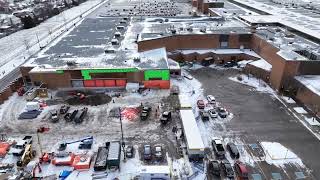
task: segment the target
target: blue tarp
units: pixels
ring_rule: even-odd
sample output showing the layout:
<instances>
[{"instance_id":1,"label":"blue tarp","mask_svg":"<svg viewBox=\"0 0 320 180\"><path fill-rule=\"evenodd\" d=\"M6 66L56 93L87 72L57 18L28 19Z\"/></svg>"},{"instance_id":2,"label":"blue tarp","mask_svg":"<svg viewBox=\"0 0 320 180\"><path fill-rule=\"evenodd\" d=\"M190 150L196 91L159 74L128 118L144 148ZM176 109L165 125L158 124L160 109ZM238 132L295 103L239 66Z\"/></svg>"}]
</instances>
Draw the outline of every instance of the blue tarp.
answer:
<instances>
[{"instance_id":1,"label":"blue tarp","mask_svg":"<svg viewBox=\"0 0 320 180\"><path fill-rule=\"evenodd\" d=\"M60 180L63 180L67 178L72 172L73 171L64 170L60 172L59 176Z\"/></svg>"}]
</instances>

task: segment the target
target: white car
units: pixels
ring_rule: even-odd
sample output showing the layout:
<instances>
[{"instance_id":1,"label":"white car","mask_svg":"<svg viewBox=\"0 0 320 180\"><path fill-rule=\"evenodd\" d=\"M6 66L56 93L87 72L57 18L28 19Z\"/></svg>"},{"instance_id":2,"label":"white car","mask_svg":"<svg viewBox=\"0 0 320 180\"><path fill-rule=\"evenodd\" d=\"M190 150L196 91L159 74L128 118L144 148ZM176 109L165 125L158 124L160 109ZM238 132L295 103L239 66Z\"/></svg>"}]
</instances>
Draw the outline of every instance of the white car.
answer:
<instances>
[{"instance_id":1,"label":"white car","mask_svg":"<svg viewBox=\"0 0 320 180\"><path fill-rule=\"evenodd\" d=\"M184 77L190 80L194 79L193 78L192 76L187 74L183 74Z\"/></svg>"},{"instance_id":2,"label":"white car","mask_svg":"<svg viewBox=\"0 0 320 180\"><path fill-rule=\"evenodd\" d=\"M214 96L212 95L207 95L207 99L210 104L215 104L216 102L216 100Z\"/></svg>"},{"instance_id":3,"label":"white car","mask_svg":"<svg viewBox=\"0 0 320 180\"><path fill-rule=\"evenodd\" d=\"M208 111L211 118L217 118L218 117L218 113L214 110L210 110Z\"/></svg>"}]
</instances>

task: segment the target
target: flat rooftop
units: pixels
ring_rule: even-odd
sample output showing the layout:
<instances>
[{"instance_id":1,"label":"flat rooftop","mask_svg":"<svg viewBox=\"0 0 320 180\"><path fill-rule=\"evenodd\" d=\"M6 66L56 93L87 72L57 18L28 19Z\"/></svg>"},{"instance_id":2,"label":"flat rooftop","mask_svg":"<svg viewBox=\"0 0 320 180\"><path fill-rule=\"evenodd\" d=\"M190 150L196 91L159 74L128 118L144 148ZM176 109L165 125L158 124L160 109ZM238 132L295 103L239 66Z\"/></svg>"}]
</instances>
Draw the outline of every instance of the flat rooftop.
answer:
<instances>
[{"instance_id":1,"label":"flat rooftop","mask_svg":"<svg viewBox=\"0 0 320 180\"><path fill-rule=\"evenodd\" d=\"M235 2L243 5L257 10L263 12L268 15L272 15L270 16L264 16L260 17L256 16L252 16L247 18L245 15L241 16L240 17L247 20L250 22L254 23L266 21L266 22L273 21L303 33L318 40L320 40L320 19L305 15L301 13L293 11L288 10L288 9L267 4L262 2L258 2L254 0L232 0Z\"/></svg>"}]
</instances>

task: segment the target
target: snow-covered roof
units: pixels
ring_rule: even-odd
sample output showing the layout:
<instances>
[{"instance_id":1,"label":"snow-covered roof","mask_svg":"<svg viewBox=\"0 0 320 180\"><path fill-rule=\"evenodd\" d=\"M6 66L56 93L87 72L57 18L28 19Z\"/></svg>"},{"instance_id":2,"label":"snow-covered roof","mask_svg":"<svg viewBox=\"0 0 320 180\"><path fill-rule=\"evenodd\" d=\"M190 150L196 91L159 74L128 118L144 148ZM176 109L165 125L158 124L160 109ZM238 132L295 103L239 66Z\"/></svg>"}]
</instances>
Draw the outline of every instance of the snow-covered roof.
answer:
<instances>
[{"instance_id":1,"label":"snow-covered roof","mask_svg":"<svg viewBox=\"0 0 320 180\"><path fill-rule=\"evenodd\" d=\"M302 76L296 76L295 79L297 80L305 86L310 90L316 94L320 96L320 75L304 75Z\"/></svg>"},{"instance_id":2,"label":"snow-covered roof","mask_svg":"<svg viewBox=\"0 0 320 180\"><path fill-rule=\"evenodd\" d=\"M266 13L273 16L260 16L262 17L255 16L248 18L244 16L240 16L240 18L248 20L248 21L253 23L257 23L260 21L265 21L276 22L288 27L296 30L315 38L319 40L320 38L320 22L319 18L315 18L310 16L305 15L301 13L290 11L284 8L282 8L266 4L267 3L260 2L253 0L233 0L238 3L243 4L250 7Z\"/></svg>"},{"instance_id":3,"label":"snow-covered roof","mask_svg":"<svg viewBox=\"0 0 320 180\"><path fill-rule=\"evenodd\" d=\"M281 50L276 53L284 59L287 60L308 60L308 59L304 57L293 51L291 51Z\"/></svg>"},{"instance_id":4,"label":"snow-covered roof","mask_svg":"<svg viewBox=\"0 0 320 180\"><path fill-rule=\"evenodd\" d=\"M271 71L272 67L272 65L268 63L268 62L263 59L259 59L261 60L253 61L247 64L250 64L261 69L263 69L267 71Z\"/></svg>"},{"instance_id":5,"label":"snow-covered roof","mask_svg":"<svg viewBox=\"0 0 320 180\"><path fill-rule=\"evenodd\" d=\"M116 142L111 142L110 145L108 153L108 155L107 159L110 160L117 160L119 158L120 148L120 142L118 141L114 141Z\"/></svg>"},{"instance_id":6,"label":"snow-covered roof","mask_svg":"<svg viewBox=\"0 0 320 180\"><path fill-rule=\"evenodd\" d=\"M181 120L182 120L183 128L189 150L204 150L204 144L198 127L192 110L191 109L189 110L180 110Z\"/></svg>"}]
</instances>

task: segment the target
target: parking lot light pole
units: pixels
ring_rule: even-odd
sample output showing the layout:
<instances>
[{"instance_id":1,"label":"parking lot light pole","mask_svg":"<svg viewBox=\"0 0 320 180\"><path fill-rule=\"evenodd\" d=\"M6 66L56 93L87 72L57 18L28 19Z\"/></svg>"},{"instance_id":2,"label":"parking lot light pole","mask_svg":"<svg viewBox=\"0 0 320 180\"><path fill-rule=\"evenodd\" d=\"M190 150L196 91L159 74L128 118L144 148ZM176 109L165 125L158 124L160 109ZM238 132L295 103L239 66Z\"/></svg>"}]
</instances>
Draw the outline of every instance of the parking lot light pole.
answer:
<instances>
[{"instance_id":1,"label":"parking lot light pole","mask_svg":"<svg viewBox=\"0 0 320 180\"><path fill-rule=\"evenodd\" d=\"M126 161L125 148L125 143L123 133L122 119L121 114L121 109L119 106L119 116L120 120L121 132L121 143L124 156L124 161Z\"/></svg>"}]
</instances>

